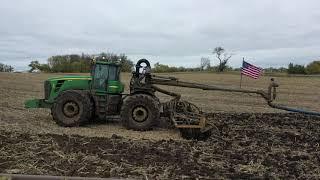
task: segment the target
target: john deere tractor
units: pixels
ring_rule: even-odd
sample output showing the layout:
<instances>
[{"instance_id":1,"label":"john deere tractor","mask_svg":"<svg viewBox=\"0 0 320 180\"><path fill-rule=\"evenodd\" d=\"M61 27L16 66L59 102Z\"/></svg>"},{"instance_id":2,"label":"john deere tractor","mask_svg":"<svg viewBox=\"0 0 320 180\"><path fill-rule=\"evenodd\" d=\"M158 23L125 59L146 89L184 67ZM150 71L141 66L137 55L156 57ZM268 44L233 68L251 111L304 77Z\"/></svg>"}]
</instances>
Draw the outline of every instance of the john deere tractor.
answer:
<instances>
[{"instance_id":1,"label":"john deere tractor","mask_svg":"<svg viewBox=\"0 0 320 180\"><path fill-rule=\"evenodd\" d=\"M189 82L180 81L174 77L168 77L152 75L149 61L145 59L140 59L137 63L130 82L130 94L124 94L124 85L119 81L120 71L120 65L114 62L93 61L92 68L90 76L67 76L50 78L44 82L44 99L35 99L25 101L25 108L50 108L53 119L59 125L68 127L77 126L90 122L90 120L98 118L107 120L111 118L118 117L124 126L129 129L138 130L148 130L158 124L160 117L166 117L173 126L179 129L183 137L188 138L200 139L208 137L211 127L204 115L198 107L191 103L180 99L181 95L175 92L171 92L154 85L163 85L210 90L257 94L264 98L270 107L291 111L316 115L320 115L320 113L299 110L271 103L276 98L276 88L279 85L272 79L267 91L257 90L251 90L228 88ZM155 95L156 91L174 97L169 102L161 102Z\"/></svg>"},{"instance_id":2,"label":"john deere tractor","mask_svg":"<svg viewBox=\"0 0 320 180\"><path fill-rule=\"evenodd\" d=\"M53 119L59 125L68 127L80 125L96 117L102 118L111 115L119 114L122 103L122 93L124 89L124 85L119 81L120 67L117 63L105 62L99 61L101 62L94 62L92 66L91 76L67 76L50 78L44 82L44 99L37 99L27 100L25 103L25 107L30 108L50 108Z\"/></svg>"},{"instance_id":3,"label":"john deere tractor","mask_svg":"<svg viewBox=\"0 0 320 180\"><path fill-rule=\"evenodd\" d=\"M167 91L153 85L158 83L177 81L177 79L170 77L170 78L151 75L150 71L151 69L149 61L145 59L139 60L133 73L130 83L130 94L124 94L124 85L120 81L120 68L119 64L115 62L93 61L90 76L68 76L49 78L44 83L44 99L32 99L25 102L25 108L50 108L53 119L57 124L66 127L79 126L89 122L94 119L107 119L118 117L124 126L129 129L138 130L150 130L159 123L160 115L169 118L173 126L183 129L190 129L188 132L183 130L185 136L189 138L202 135L206 124L205 119L200 110L194 105L185 101L180 101L180 94ZM161 104L155 93L157 91L173 96L173 100Z\"/></svg>"}]
</instances>

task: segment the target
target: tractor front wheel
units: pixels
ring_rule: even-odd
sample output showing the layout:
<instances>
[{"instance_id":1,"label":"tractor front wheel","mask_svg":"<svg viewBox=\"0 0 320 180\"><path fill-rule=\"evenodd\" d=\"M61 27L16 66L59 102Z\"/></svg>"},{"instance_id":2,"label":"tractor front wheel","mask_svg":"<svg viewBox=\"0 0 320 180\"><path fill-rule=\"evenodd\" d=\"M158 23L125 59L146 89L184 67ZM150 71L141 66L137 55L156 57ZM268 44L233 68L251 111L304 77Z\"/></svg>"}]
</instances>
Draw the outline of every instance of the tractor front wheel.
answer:
<instances>
[{"instance_id":1,"label":"tractor front wheel","mask_svg":"<svg viewBox=\"0 0 320 180\"><path fill-rule=\"evenodd\" d=\"M121 120L124 126L129 129L144 131L145 130L149 130L153 127L160 117L159 102L151 96L150 95L140 94L136 94L128 97L124 102L122 106L120 116L121 116Z\"/></svg>"},{"instance_id":2,"label":"tractor front wheel","mask_svg":"<svg viewBox=\"0 0 320 180\"><path fill-rule=\"evenodd\" d=\"M81 91L73 90L69 90L61 93L57 98L51 110L51 113L55 122L60 125L62 126L69 127L78 126L88 121L92 118L93 110L93 106L91 101L89 97L86 92Z\"/></svg>"}]
</instances>

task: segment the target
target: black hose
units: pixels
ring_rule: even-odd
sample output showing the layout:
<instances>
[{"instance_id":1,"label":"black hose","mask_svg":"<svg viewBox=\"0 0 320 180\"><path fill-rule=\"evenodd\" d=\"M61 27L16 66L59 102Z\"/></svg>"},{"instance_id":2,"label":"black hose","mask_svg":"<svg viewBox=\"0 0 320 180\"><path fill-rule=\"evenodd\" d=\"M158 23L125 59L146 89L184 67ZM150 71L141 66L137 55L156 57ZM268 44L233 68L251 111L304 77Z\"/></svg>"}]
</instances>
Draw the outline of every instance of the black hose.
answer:
<instances>
[{"instance_id":1,"label":"black hose","mask_svg":"<svg viewBox=\"0 0 320 180\"><path fill-rule=\"evenodd\" d=\"M268 102L268 105L273 108L284 110L288 111L293 112L301 113L309 115L320 116L320 112L311 111L300 109L292 108L281 105L277 105L270 102Z\"/></svg>"}]
</instances>

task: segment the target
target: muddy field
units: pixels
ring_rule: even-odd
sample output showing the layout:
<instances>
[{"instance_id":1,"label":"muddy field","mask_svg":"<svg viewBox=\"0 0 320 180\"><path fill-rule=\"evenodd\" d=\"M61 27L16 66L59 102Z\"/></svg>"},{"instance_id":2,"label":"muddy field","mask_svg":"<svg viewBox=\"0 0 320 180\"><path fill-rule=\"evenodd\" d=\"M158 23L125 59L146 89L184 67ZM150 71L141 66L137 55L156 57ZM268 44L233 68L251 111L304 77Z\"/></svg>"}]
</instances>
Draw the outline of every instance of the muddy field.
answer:
<instances>
[{"instance_id":1,"label":"muddy field","mask_svg":"<svg viewBox=\"0 0 320 180\"><path fill-rule=\"evenodd\" d=\"M250 177L297 178L320 178L320 118L293 114L288 114L267 107L262 99L255 96L177 88L167 88L182 93L183 98L200 106L208 115L209 119L216 127L210 139L204 142L187 141L181 138L178 131L171 129L158 128L153 131L141 132L130 131L123 128L115 121L110 121L106 124L96 123L77 128L63 128L58 126L53 122L49 111L45 109L25 110L22 103L27 99L43 97L42 81L47 78L58 74L19 74L0 73L0 173L39 174L96 177L126 177L156 179L190 178L234 178L239 177L246 178ZM304 107L320 112L320 78L310 78L298 77L292 78L282 77L277 79L280 85L278 102L293 106ZM200 73L196 74L174 74L179 78L194 82L232 86L236 87L239 82L239 76L235 75L213 74ZM244 79L244 88L265 89L270 77L264 77L258 81ZM129 75L125 73L122 78L124 83L128 83ZM161 100L168 100L167 96L159 95Z\"/></svg>"},{"instance_id":2,"label":"muddy field","mask_svg":"<svg viewBox=\"0 0 320 180\"><path fill-rule=\"evenodd\" d=\"M104 138L47 134L33 135L20 132L0 130L1 139L0 164L0 172L30 174L43 174L71 176L116 177L146 178L153 179L194 178L261 178L283 178L287 179L298 178L304 179L309 178L320 179L320 148L319 144L320 132L320 118L315 118L292 114L213 114L210 119L217 127L215 135L205 142L164 140L153 141L149 140L133 140L114 135L110 138Z\"/></svg>"}]
</instances>

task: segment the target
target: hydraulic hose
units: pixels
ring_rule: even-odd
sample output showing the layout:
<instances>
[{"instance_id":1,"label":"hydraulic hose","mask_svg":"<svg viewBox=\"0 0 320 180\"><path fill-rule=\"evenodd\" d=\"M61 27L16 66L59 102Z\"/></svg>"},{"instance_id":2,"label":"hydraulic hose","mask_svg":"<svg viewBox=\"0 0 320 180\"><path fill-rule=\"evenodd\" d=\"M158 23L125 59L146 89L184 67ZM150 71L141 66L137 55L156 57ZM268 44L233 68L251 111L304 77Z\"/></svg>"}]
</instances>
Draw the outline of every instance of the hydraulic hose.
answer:
<instances>
[{"instance_id":1,"label":"hydraulic hose","mask_svg":"<svg viewBox=\"0 0 320 180\"><path fill-rule=\"evenodd\" d=\"M300 109L293 108L284 106L282 105L274 104L270 102L268 102L268 105L273 108L284 110L288 111L293 112L301 113L309 115L320 116L320 112L311 111Z\"/></svg>"}]
</instances>

